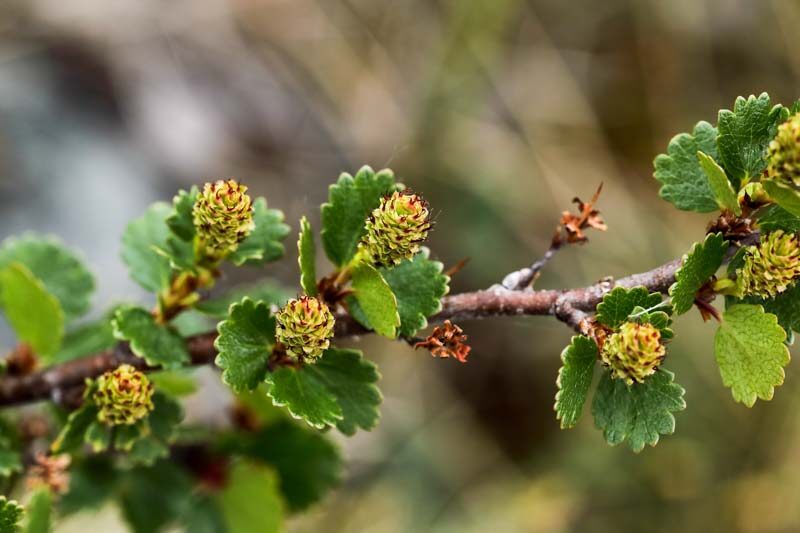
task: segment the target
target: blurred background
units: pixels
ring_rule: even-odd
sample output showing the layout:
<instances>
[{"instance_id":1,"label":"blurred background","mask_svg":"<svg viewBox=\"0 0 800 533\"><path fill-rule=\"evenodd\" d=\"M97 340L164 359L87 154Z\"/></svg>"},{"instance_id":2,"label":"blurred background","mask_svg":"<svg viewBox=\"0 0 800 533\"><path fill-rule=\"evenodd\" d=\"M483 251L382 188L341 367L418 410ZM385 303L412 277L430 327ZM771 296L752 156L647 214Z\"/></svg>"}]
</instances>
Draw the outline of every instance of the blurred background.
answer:
<instances>
[{"instance_id":1,"label":"blurred background","mask_svg":"<svg viewBox=\"0 0 800 533\"><path fill-rule=\"evenodd\" d=\"M294 232L303 213L319 228L319 206L339 172L388 166L430 201L437 214L432 253L448 267L468 256L472 261L453 279L452 292L486 287L544 252L559 216L575 195L588 199L601 181L606 185L599 203L610 231L590 234L590 243L561 251L537 283L538 287L569 287L649 269L685 252L703 233L707 216L679 212L658 198L651 162L673 136L731 106L736 96L766 91L785 104L799 96L800 58L796 48L800 3L787 0L621 0L560 2L555 0L201 0L5 0L0 7L0 233L3 237L29 230L50 233L83 250L98 278L95 316L118 300L150 301L129 278L119 256L123 227L155 200L169 200L177 189L220 177L236 177L286 213ZM462 323L474 346L468 365L436 359L398 343L366 338L359 343L382 370L383 418L377 430L339 441L348 464L343 486L310 512L290 521L291 532L512 531L800 531L800 376L794 362L774 401L746 410L723 387L713 359L713 328L694 311L680 318L667 364L687 390L688 410L677 415L677 434L636 456L625 446L607 447L587 411L576 430L560 431L552 409L559 355L572 332L549 318L511 318ZM225 279L228 286L267 276L298 286L293 238L289 238L287 261ZM120 530L113 508L68 519L57 531ZM207 387L194 402L195 416L202 416L222 393L210 371Z\"/></svg>"}]
</instances>

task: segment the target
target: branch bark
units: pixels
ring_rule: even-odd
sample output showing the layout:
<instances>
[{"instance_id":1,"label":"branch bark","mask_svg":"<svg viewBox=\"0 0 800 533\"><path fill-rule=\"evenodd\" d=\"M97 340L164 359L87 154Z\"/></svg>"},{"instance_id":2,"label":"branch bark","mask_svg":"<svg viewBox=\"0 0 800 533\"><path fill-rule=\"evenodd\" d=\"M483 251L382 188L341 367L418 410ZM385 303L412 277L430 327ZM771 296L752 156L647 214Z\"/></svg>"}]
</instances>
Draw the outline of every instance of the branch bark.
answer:
<instances>
[{"instance_id":1,"label":"branch bark","mask_svg":"<svg viewBox=\"0 0 800 533\"><path fill-rule=\"evenodd\" d=\"M681 265L681 259L676 259L646 272L635 274L616 280L608 278L587 287L561 290L510 290L498 285L482 290L443 297L441 311L430 319L430 323L439 323L449 319L453 321L470 320L501 316L552 316L580 332L604 295L616 286L629 288L643 286L652 292L666 293L675 280L675 273ZM0 379L0 406L10 406L48 399L60 404L74 404L81 387L87 378L94 378L123 364L129 364L141 370L150 371L158 368L147 365L145 361L132 353L128 344L123 342L104 352L51 367L41 371L21 376L6 376ZM213 362L217 354L214 344L217 332L210 332L187 338L187 345L193 366L205 365ZM335 334L337 338L355 336L371 333L348 315L340 314L336 320ZM760 237L757 231L742 237L732 237L726 260L730 259L738 247L757 243Z\"/></svg>"},{"instance_id":2,"label":"branch bark","mask_svg":"<svg viewBox=\"0 0 800 533\"><path fill-rule=\"evenodd\" d=\"M633 275L614 281L608 279L587 287L568 290L510 290L497 286L484 290L447 296L442 300L442 310L429 321L436 323L449 319L454 321L478 319L497 316L549 315L555 317L576 329L601 300L604 294L616 286L630 287L643 286L654 292L665 292L673 282L675 272L680 265L680 260L674 260L647 272ZM65 363L24 376L7 376L0 379L0 406L8 406L48 399L60 404L70 401L76 387L81 386L87 378L93 378L122 364L128 364L143 370L155 370L132 353L127 343L120 343L114 349ZM216 331L187 338L192 366L212 363L217 353L214 347ZM346 315L339 315L336 324L336 336L340 338L368 333L362 326Z\"/></svg>"}]
</instances>

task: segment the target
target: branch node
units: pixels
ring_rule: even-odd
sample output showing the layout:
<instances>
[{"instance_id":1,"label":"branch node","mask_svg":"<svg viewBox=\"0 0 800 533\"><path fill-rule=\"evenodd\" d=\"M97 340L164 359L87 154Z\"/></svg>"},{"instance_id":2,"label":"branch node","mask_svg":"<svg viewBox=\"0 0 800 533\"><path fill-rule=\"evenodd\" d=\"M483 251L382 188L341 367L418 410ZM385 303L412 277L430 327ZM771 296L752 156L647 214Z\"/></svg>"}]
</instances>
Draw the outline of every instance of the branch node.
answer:
<instances>
[{"instance_id":1,"label":"branch node","mask_svg":"<svg viewBox=\"0 0 800 533\"><path fill-rule=\"evenodd\" d=\"M591 316L587 313L575 307L568 297L561 297L554 303L553 312L554 316L559 320L565 323L580 333L586 334L589 330Z\"/></svg>"}]
</instances>

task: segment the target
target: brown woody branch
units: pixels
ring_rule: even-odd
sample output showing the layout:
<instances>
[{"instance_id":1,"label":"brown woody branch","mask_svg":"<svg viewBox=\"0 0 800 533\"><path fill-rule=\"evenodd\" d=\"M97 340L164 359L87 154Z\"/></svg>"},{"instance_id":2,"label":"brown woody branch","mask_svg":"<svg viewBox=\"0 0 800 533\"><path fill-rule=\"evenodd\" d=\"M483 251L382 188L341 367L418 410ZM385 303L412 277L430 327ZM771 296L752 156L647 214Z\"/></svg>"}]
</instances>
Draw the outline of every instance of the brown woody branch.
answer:
<instances>
[{"instance_id":1,"label":"brown woody branch","mask_svg":"<svg viewBox=\"0 0 800 533\"><path fill-rule=\"evenodd\" d=\"M643 286L652 292L666 293L675 280L675 274L681 264L681 259L676 259L649 271L614 280L608 278L588 287L560 290L510 290L498 285L485 290L451 295L443 298L441 311L429 320L433 323L440 323L446 320L471 320L499 316L553 316L577 331L585 333L591 315L605 294L617 286L629 288ZM132 353L127 343L119 343L114 349L51 367L41 371L21 376L8 375L0 379L0 406L8 406L49 399L59 404L73 405L80 400L81 387L87 378L93 378L122 364L129 364L142 370L157 370ZM191 358L191 365L197 366L212 363L217 355L214 345L216 331L187 338L187 345ZM347 314L337 315L335 333L338 338L355 336L370 333ZM749 233L725 235L731 242L726 259L730 259L738 247L759 242L759 231Z\"/></svg>"},{"instance_id":2,"label":"brown woody branch","mask_svg":"<svg viewBox=\"0 0 800 533\"><path fill-rule=\"evenodd\" d=\"M681 260L675 260L647 272L626 277L616 281L606 280L587 287L568 290L532 290L514 291L499 287L448 296L443 299L441 311L430 320L437 323L446 320L468 320L499 316L545 315L554 316L577 330L602 299L603 295L615 286L631 287L644 286L652 291L665 293L673 281ZM122 364L129 364L143 370L154 370L144 360L134 355L126 343L120 343L114 349L58 365L25 376L7 376L0 379L0 406L7 406L48 399L60 404L71 402L70 396L88 378L93 378ZM212 363L217 354L214 344L216 331L187 338L192 366ZM340 338L369 333L348 315L339 315L336 324L336 336Z\"/></svg>"}]
</instances>

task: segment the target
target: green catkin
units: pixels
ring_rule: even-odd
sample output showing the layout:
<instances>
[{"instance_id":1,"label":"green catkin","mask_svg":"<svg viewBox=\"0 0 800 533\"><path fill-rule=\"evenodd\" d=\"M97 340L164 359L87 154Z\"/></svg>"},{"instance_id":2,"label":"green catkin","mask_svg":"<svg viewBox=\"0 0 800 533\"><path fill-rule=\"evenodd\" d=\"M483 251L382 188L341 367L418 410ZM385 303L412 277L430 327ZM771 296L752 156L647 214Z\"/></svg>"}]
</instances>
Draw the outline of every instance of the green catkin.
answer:
<instances>
[{"instance_id":1,"label":"green catkin","mask_svg":"<svg viewBox=\"0 0 800 533\"><path fill-rule=\"evenodd\" d=\"M746 247L743 266L737 270L736 288L739 296L754 295L766 298L771 298L784 291L800 276L800 241L795 233L786 233L781 230L776 230L761 240L760 244Z\"/></svg>"},{"instance_id":2,"label":"green catkin","mask_svg":"<svg viewBox=\"0 0 800 533\"><path fill-rule=\"evenodd\" d=\"M606 339L601 352L601 358L603 362L611 371L612 377L623 380L630 385L635 382L642 383L646 378L654 373L665 357L666 349L661 340L661 334L659 330L650 324L641 324L633 322L625 322L618 331Z\"/></svg>"},{"instance_id":3,"label":"green catkin","mask_svg":"<svg viewBox=\"0 0 800 533\"><path fill-rule=\"evenodd\" d=\"M148 415L153 408L152 398L153 386L145 374L128 365L122 365L116 369L105 373L97 379L97 387L92 395L92 399L99 409L98 420L108 425L132 425Z\"/></svg>"},{"instance_id":4,"label":"green catkin","mask_svg":"<svg viewBox=\"0 0 800 533\"><path fill-rule=\"evenodd\" d=\"M298 299L291 300L276 314L276 339L284 345L287 355L294 359L312 362L319 358L330 345L330 341L334 333L335 318L333 314L325 303L314 297L304 296Z\"/></svg>"},{"instance_id":5,"label":"green catkin","mask_svg":"<svg viewBox=\"0 0 800 533\"><path fill-rule=\"evenodd\" d=\"M198 256L209 259L213 262L221 260L236 250L240 242L246 238L254 228L252 203L246 187L233 180L221 180L205 184L193 207L193 220L197 233L196 249Z\"/></svg>"},{"instance_id":6,"label":"green catkin","mask_svg":"<svg viewBox=\"0 0 800 533\"><path fill-rule=\"evenodd\" d=\"M418 195L408 192L395 192L391 195L384 197L378 207L374 209L366 223L366 231L359 245L360 254L372 264L387 266L397 264L406 259L410 259L419 251L420 245L426 238L431 227L430 214L427 203Z\"/></svg>"},{"instance_id":7,"label":"green catkin","mask_svg":"<svg viewBox=\"0 0 800 533\"><path fill-rule=\"evenodd\" d=\"M768 162L767 173L769 178L786 185L800 186L800 114L795 114L778 127L776 137L769 143L767 157Z\"/></svg>"}]
</instances>

